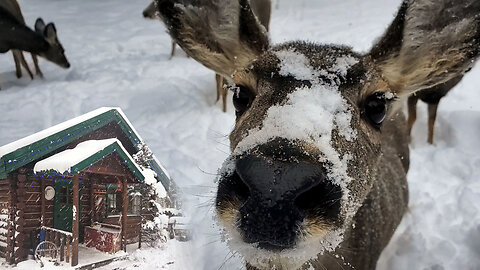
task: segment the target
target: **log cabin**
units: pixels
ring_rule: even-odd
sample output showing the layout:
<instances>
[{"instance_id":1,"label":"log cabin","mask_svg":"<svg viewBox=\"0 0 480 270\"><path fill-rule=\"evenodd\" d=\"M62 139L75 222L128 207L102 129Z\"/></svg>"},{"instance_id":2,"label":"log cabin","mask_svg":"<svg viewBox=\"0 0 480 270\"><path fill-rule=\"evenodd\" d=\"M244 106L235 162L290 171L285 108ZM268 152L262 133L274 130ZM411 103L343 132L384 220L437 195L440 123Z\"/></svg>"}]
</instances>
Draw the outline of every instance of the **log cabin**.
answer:
<instances>
[{"instance_id":1,"label":"log cabin","mask_svg":"<svg viewBox=\"0 0 480 270\"><path fill-rule=\"evenodd\" d=\"M27 259L34 252L38 242L45 241L54 242L58 250L60 259L77 266L79 255L79 244L105 252L113 253L126 248L126 244L135 243L141 244L142 216L142 185L151 184L162 187L159 195L168 208L172 206L175 191L174 184L166 171L152 153L148 159L138 160L139 153L147 147L120 108L101 108L6 145L0 148L0 259L9 264L16 264Z\"/></svg>"}]
</instances>

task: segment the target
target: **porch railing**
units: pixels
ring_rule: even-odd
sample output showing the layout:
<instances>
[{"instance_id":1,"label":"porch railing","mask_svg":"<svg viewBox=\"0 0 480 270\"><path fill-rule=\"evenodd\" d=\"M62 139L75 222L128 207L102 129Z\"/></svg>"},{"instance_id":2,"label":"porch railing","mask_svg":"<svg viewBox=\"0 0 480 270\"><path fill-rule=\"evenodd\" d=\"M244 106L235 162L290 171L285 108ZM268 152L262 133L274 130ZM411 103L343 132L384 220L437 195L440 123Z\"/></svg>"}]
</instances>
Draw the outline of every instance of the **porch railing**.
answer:
<instances>
[{"instance_id":1,"label":"porch railing","mask_svg":"<svg viewBox=\"0 0 480 270\"><path fill-rule=\"evenodd\" d=\"M41 226L41 241L49 241L54 243L57 245L59 252L59 260L64 261L68 263L70 261L70 257L77 256L78 258L78 254L72 254L72 233L44 226Z\"/></svg>"}]
</instances>

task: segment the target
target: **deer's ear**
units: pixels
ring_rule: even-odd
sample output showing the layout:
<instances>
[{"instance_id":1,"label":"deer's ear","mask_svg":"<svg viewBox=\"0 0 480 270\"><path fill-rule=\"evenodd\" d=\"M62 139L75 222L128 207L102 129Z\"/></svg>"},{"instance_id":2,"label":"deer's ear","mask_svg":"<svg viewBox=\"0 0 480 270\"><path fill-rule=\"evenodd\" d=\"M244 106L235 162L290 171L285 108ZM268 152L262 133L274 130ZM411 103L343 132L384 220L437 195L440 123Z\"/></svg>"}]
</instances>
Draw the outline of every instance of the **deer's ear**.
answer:
<instances>
[{"instance_id":1,"label":"deer's ear","mask_svg":"<svg viewBox=\"0 0 480 270\"><path fill-rule=\"evenodd\" d=\"M470 69L479 55L480 47L480 1L476 0L405 0L392 24L384 35L369 53L394 91L401 95L408 95L422 89L429 88L448 81L465 73Z\"/></svg>"},{"instance_id":2,"label":"deer's ear","mask_svg":"<svg viewBox=\"0 0 480 270\"><path fill-rule=\"evenodd\" d=\"M50 24L47 24L44 30L44 32L43 34L46 39L54 40L57 36L57 34L55 26L53 23L48 23Z\"/></svg>"},{"instance_id":3,"label":"deer's ear","mask_svg":"<svg viewBox=\"0 0 480 270\"><path fill-rule=\"evenodd\" d=\"M187 54L207 67L224 76L230 76L237 70L244 69L260 54L268 48L269 42L267 31L260 23L253 13L248 0L212 0L208 1L202 0L155 0L161 18L165 23L171 36Z\"/></svg>"},{"instance_id":4,"label":"deer's ear","mask_svg":"<svg viewBox=\"0 0 480 270\"><path fill-rule=\"evenodd\" d=\"M35 23L35 31L38 33L43 34L45 28L45 24L42 18L37 18L36 22Z\"/></svg>"}]
</instances>

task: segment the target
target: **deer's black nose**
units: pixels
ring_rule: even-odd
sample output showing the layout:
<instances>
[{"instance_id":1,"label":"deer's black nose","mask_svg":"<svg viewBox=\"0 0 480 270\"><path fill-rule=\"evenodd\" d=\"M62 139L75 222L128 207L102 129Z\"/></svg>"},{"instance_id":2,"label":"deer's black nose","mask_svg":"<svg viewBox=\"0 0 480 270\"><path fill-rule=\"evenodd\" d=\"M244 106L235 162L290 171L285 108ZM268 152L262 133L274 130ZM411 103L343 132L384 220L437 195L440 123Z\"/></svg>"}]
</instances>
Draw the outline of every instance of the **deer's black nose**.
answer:
<instances>
[{"instance_id":1,"label":"deer's black nose","mask_svg":"<svg viewBox=\"0 0 480 270\"><path fill-rule=\"evenodd\" d=\"M335 219L340 210L341 189L327 180L325 169L319 162L315 163L309 160L283 161L262 156L248 155L236 161L236 171L233 179L237 186L243 185L243 204L239 210L240 212L239 228L242 232L244 241L248 243L256 243L261 248L272 250L291 248L295 246L299 227L306 216L312 213L319 214L325 219L330 218ZM333 204L328 204L334 201L339 203Z\"/></svg>"}]
</instances>

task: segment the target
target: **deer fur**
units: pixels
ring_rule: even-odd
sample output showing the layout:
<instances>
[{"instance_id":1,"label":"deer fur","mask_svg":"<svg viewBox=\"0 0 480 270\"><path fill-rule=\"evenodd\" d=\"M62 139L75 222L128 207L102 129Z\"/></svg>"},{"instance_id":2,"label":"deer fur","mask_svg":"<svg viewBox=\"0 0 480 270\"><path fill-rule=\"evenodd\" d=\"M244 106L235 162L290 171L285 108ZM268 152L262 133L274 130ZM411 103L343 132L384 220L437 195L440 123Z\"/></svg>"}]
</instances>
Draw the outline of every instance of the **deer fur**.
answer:
<instances>
[{"instance_id":1,"label":"deer fur","mask_svg":"<svg viewBox=\"0 0 480 270\"><path fill-rule=\"evenodd\" d=\"M269 28L271 13L271 0L252 0L252 10L255 15L260 23L260 24L264 26L267 32ZM224 86L228 84L228 79L225 79L221 74L217 73L215 76L216 88L217 92L216 101L217 103L222 97L222 111L226 113L226 99L228 94L228 90ZM155 19L159 18L160 14L157 10L155 4L157 2L153 1L143 12L145 18ZM176 45L177 43L172 39L172 48L170 58L174 56Z\"/></svg>"},{"instance_id":2,"label":"deer fur","mask_svg":"<svg viewBox=\"0 0 480 270\"><path fill-rule=\"evenodd\" d=\"M21 68L23 67L28 73L30 78L33 79L33 75L26 61L22 51L18 50L12 50L13 55L16 68L16 74L17 78L22 78L22 72ZM0 6L4 7L6 9L12 14L21 22L25 25L25 20L21 11L21 8L16 0L5 0L0 2ZM41 77L43 77L43 73L42 73L38 64L38 60L37 55L31 54L32 59L34 63L36 74Z\"/></svg>"},{"instance_id":3,"label":"deer fur","mask_svg":"<svg viewBox=\"0 0 480 270\"><path fill-rule=\"evenodd\" d=\"M478 56L480 46L480 1L473 0L405 0L391 25L369 53L360 54L345 46L322 45L298 41L271 46L266 30L252 11L249 0L156 0L160 15L173 38L192 58L234 82L237 119L230 137L231 155L220 171L216 205L219 221L226 231L231 249L244 257L248 269L375 269L377 260L403 217L408 205L408 190L406 177L409 165L408 127L400 105L405 98L422 90L436 87L461 76L472 67Z\"/></svg>"},{"instance_id":4,"label":"deer fur","mask_svg":"<svg viewBox=\"0 0 480 270\"><path fill-rule=\"evenodd\" d=\"M57 33L55 25L52 22L46 25L41 18L37 18L35 25L35 31L29 28L7 9L0 6L0 53L5 53L11 50L27 51L35 55L38 55L64 68L69 68L70 64L65 56L63 47L57 37Z\"/></svg>"}]
</instances>

